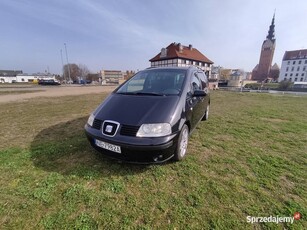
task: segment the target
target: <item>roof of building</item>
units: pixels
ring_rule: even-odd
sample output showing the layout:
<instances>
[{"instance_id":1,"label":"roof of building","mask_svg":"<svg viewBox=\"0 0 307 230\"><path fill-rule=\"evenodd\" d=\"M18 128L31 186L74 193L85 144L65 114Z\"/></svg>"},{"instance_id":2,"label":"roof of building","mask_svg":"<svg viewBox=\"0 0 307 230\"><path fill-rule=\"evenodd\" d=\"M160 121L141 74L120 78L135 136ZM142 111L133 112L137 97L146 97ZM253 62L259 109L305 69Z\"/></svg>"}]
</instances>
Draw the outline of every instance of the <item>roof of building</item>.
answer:
<instances>
[{"instance_id":1,"label":"roof of building","mask_svg":"<svg viewBox=\"0 0 307 230\"><path fill-rule=\"evenodd\" d=\"M298 59L302 59L307 58L307 49L302 49L302 50L286 51L283 57L283 61L288 60Z\"/></svg>"},{"instance_id":2,"label":"roof of building","mask_svg":"<svg viewBox=\"0 0 307 230\"><path fill-rule=\"evenodd\" d=\"M13 70L0 70L0 75L3 76L15 76L18 74L24 73L20 70L15 70L17 71Z\"/></svg>"},{"instance_id":3,"label":"roof of building","mask_svg":"<svg viewBox=\"0 0 307 230\"><path fill-rule=\"evenodd\" d=\"M184 46L179 43L172 43L167 47L162 49L161 52L151 59L148 61L152 62L155 61L172 59L177 58L181 58L195 61L199 61L211 64L213 64L213 62L195 48L192 47L192 45L186 46Z\"/></svg>"},{"instance_id":4,"label":"roof of building","mask_svg":"<svg viewBox=\"0 0 307 230\"><path fill-rule=\"evenodd\" d=\"M275 27L274 23L275 19L275 13L274 13L271 24L269 28L268 34L266 38L270 40L274 43L275 41Z\"/></svg>"}]
</instances>

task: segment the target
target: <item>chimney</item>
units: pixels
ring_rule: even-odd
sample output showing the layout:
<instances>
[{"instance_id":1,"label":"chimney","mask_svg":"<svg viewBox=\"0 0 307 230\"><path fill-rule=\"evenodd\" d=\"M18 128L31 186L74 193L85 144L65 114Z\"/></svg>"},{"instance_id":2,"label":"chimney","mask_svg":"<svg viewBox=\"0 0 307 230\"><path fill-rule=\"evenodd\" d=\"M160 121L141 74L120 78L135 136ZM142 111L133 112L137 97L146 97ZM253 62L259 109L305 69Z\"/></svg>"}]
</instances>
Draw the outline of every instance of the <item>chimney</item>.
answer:
<instances>
[{"instance_id":1,"label":"chimney","mask_svg":"<svg viewBox=\"0 0 307 230\"><path fill-rule=\"evenodd\" d=\"M192 50L193 48L192 44L189 44L189 49Z\"/></svg>"},{"instance_id":2,"label":"chimney","mask_svg":"<svg viewBox=\"0 0 307 230\"><path fill-rule=\"evenodd\" d=\"M183 51L183 47L180 42L179 44L178 42L179 52L180 53L184 52Z\"/></svg>"},{"instance_id":3,"label":"chimney","mask_svg":"<svg viewBox=\"0 0 307 230\"><path fill-rule=\"evenodd\" d=\"M167 48L162 48L161 51L160 58L163 58L167 56Z\"/></svg>"}]
</instances>

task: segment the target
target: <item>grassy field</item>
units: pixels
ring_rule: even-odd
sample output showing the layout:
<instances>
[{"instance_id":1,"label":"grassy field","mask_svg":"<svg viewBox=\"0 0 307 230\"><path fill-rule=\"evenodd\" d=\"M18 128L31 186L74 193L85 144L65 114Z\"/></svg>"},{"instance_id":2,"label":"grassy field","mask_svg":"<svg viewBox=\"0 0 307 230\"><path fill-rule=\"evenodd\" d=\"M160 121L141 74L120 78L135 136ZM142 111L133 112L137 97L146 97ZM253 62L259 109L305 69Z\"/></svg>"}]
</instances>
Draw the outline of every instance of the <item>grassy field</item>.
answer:
<instances>
[{"instance_id":1,"label":"grassy field","mask_svg":"<svg viewBox=\"0 0 307 230\"><path fill-rule=\"evenodd\" d=\"M0 229L177 229L307 229L307 182L306 159L307 147L307 97L283 96L263 94L220 92L213 92L211 102L211 112L209 122L202 122L190 138L187 157L183 162L143 166L117 163L100 156L92 149L85 138L83 127L91 111L104 99L106 95L87 95L68 97L34 99L24 102L1 104L0 111L1 118L0 129ZM295 212L301 212L302 218L292 223L247 223L247 216L281 216L292 217Z\"/></svg>"}]
</instances>

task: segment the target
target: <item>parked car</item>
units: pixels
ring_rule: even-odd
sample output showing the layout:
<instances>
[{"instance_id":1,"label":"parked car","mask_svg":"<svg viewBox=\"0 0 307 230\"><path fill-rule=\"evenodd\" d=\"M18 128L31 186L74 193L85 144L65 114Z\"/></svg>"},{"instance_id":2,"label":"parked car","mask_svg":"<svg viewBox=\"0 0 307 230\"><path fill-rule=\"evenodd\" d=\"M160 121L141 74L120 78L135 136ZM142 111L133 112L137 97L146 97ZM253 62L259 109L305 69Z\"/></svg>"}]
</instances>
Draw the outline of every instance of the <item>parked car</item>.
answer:
<instances>
[{"instance_id":1,"label":"parked car","mask_svg":"<svg viewBox=\"0 0 307 230\"><path fill-rule=\"evenodd\" d=\"M50 79L40 79L39 81L38 79L38 84L41 85L61 85L60 82L56 81L58 80Z\"/></svg>"},{"instance_id":2,"label":"parked car","mask_svg":"<svg viewBox=\"0 0 307 230\"><path fill-rule=\"evenodd\" d=\"M178 161L183 159L186 155L189 135L195 128L199 121L208 119L210 102L209 85L207 78L202 70L195 67L169 67L165 68L150 68L139 72L112 92L105 100L89 117L85 129L87 137L91 145L97 150L107 156L124 161L139 163L157 163L166 161L172 158Z\"/></svg>"}]
</instances>

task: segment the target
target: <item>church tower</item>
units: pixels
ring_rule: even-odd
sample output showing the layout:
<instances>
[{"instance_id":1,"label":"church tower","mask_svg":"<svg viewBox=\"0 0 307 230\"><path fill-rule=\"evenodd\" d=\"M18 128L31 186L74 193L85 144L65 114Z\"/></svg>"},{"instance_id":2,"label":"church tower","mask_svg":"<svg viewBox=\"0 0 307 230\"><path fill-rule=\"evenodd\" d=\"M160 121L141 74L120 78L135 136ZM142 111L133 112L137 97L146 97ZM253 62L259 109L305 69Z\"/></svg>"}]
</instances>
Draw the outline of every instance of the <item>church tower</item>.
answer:
<instances>
[{"instance_id":1,"label":"church tower","mask_svg":"<svg viewBox=\"0 0 307 230\"><path fill-rule=\"evenodd\" d=\"M271 24L269 28L268 34L262 45L259 63L253 70L252 75L252 79L255 80L259 81L263 81L270 77L270 72L271 70L273 57L275 49L275 40L276 42L275 35L275 27L274 23L275 19L275 13L274 13Z\"/></svg>"}]
</instances>

